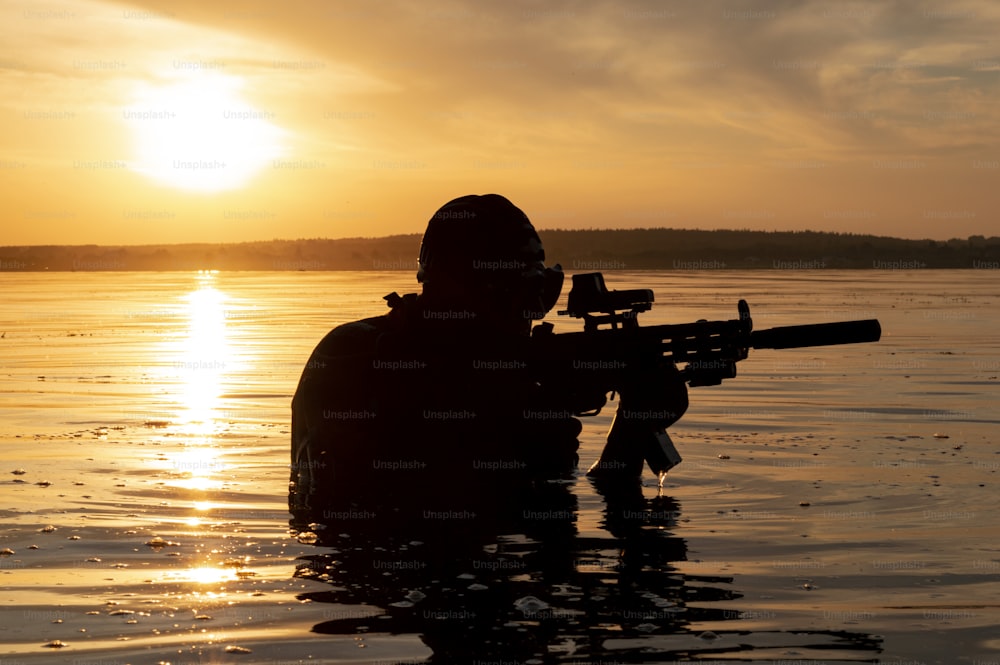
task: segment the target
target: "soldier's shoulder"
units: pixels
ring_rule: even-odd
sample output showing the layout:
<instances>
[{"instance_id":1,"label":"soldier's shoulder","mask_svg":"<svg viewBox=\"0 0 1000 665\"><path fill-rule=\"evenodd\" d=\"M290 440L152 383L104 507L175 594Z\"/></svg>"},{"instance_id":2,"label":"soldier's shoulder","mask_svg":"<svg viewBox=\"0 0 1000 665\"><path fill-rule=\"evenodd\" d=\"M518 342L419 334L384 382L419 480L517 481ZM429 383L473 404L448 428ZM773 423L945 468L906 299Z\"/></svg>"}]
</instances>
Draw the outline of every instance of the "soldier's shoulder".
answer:
<instances>
[{"instance_id":1,"label":"soldier's shoulder","mask_svg":"<svg viewBox=\"0 0 1000 665\"><path fill-rule=\"evenodd\" d=\"M383 315L341 324L333 328L318 344L314 352L332 356L365 352L373 349L379 336L389 329L390 324L388 315Z\"/></svg>"}]
</instances>

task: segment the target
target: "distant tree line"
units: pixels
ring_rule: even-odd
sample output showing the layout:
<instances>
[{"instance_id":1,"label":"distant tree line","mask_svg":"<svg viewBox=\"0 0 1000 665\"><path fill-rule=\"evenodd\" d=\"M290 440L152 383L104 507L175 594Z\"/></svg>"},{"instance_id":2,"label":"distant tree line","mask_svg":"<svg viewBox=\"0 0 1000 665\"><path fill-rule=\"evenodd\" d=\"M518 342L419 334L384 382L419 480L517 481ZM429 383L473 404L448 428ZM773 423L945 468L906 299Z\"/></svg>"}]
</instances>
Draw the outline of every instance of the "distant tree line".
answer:
<instances>
[{"instance_id":1,"label":"distant tree line","mask_svg":"<svg viewBox=\"0 0 1000 665\"><path fill-rule=\"evenodd\" d=\"M820 232L769 232L742 230L696 230L647 228L622 230L540 230L549 264L560 263L569 272L647 269L672 270L767 269L911 269L934 268L1000 269L1000 238L979 236L943 241L902 239L882 236ZM0 271L71 271L304 270L415 270L421 235L410 234L371 238L277 240L223 244L206 243L123 246L75 245L14 246L0 247Z\"/></svg>"}]
</instances>

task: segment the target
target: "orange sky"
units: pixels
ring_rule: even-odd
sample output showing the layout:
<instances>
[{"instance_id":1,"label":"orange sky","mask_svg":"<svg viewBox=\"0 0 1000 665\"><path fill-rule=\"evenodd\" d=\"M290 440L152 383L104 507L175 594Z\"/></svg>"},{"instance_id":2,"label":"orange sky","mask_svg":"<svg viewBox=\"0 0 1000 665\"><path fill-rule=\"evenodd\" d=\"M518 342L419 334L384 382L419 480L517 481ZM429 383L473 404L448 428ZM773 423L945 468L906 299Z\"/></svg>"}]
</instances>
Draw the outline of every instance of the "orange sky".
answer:
<instances>
[{"instance_id":1,"label":"orange sky","mask_svg":"<svg viewBox=\"0 0 1000 665\"><path fill-rule=\"evenodd\" d=\"M686 228L814 229L939 239L998 234L994 221L1000 199L1000 4L986 0L919 2L643 2L376 2L147 0L123 4L94 0L7 0L0 9L0 198L3 202L0 244L125 244L420 233L436 207L459 194L499 192L523 208L539 228L668 226Z\"/></svg>"}]
</instances>

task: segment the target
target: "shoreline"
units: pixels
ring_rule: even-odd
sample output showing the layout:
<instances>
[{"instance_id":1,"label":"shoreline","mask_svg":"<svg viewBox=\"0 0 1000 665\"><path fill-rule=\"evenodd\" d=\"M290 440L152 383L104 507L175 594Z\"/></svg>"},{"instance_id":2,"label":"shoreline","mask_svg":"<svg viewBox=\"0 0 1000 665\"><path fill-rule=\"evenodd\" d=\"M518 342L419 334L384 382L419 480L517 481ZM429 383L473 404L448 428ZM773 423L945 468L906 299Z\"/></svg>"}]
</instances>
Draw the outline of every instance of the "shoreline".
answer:
<instances>
[{"instance_id":1,"label":"shoreline","mask_svg":"<svg viewBox=\"0 0 1000 665\"><path fill-rule=\"evenodd\" d=\"M663 228L574 230L539 230L549 263L561 263L567 271L678 270L917 270L921 269L1000 270L1000 237L973 236L965 239L921 240L824 232L776 232L719 230L709 231ZM133 245L42 245L0 246L0 272L41 271L243 270L266 271L416 271L421 235L413 234L366 238L276 240L234 243L189 243Z\"/></svg>"}]
</instances>

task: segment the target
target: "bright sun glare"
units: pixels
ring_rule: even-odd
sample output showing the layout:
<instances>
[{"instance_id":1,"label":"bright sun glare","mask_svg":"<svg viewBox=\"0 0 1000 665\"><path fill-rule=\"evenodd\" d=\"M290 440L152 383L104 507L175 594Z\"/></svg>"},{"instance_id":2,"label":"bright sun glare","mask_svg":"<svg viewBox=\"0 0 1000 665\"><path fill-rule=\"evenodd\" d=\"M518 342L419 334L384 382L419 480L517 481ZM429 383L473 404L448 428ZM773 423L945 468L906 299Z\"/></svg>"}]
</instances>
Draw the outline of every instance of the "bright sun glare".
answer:
<instances>
[{"instance_id":1,"label":"bright sun glare","mask_svg":"<svg viewBox=\"0 0 1000 665\"><path fill-rule=\"evenodd\" d=\"M205 566L203 567L186 569L175 573L170 573L169 577L181 581L185 581L200 584L217 584L229 581L235 581L238 577L236 571L230 568L217 568Z\"/></svg>"},{"instance_id":2,"label":"bright sun glare","mask_svg":"<svg viewBox=\"0 0 1000 665\"><path fill-rule=\"evenodd\" d=\"M219 397L226 377L227 365L232 366L232 355L226 336L225 295L205 280L198 288L187 295L188 310L190 318L188 334L180 367L184 370L183 402L186 409L185 419L192 428L193 433L207 434L213 431L218 414Z\"/></svg>"},{"instance_id":3,"label":"bright sun glare","mask_svg":"<svg viewBox=\"0 0 1000 665\"><path fill-rule=\"evenodd\" d=\"M281 155L282 130L270 122L274 114L261 112L243 100L238 93L244 81L237 77L215 73L200 72L178 81L159 85L145 85L137 90L134 104L123 113L133 132L136 155L134 169L161 183L183 189L211 192L240 188L271 161Z\"/></svg>"}]
</instances>

